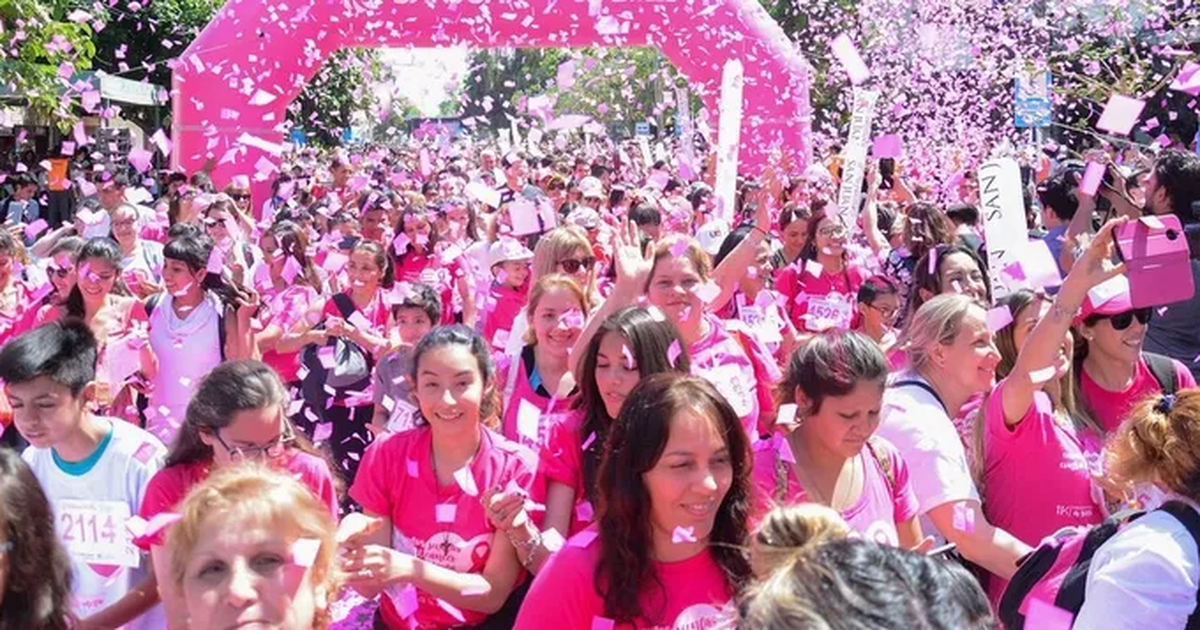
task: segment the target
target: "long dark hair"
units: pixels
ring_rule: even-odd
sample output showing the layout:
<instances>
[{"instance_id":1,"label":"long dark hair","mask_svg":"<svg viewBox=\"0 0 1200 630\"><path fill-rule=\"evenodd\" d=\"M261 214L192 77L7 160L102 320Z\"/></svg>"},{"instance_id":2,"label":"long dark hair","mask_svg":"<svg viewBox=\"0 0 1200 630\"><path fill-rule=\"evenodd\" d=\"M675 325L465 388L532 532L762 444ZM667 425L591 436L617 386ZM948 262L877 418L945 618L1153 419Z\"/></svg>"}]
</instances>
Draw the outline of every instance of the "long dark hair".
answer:
<instances>
[{"instance_id":1,"label":"long dark hair","mask_svg":"<svg viewBox=\"0 0 1200 630\"><path fill-rule=\"evenodd\" d=\"M962 245L953 245L938 245L930 250L918 260L913 270L912 282L907 299L907 308L909 315L915 314L926 300L920 294L921 289L927 290L935 296L942 294L943 290L941 283L941 270L946 259L951 255L960 253L968 256L975 262L981 272L986 289L987 302L992 303L992 288L987 266L975 251ZM936 257L931 271L929 260L930 255Z\"/></svg>"},{"instance_id":2,"label":"long dark hair","mask_svg":"<svg viewBox=\"0 0 1200 630\"><path fill-rule=\"evenodd\" d=\"M811 260L816 261L818 253L816 243L816 239L819 232L821 222L827 218L839 225L843 225L839 216L835 213L831 213L824 209L820 209L813 212L807 224L805 238L800 254L799 259L806 261ZM847 248L843 248L842 257L843 261L848 261L848 255Z\"/></svg>"},{"instance_id":3,"label":"long dark hair","mask_svg":"<svg viewBox=\"0 0 1200 630\"><path fill-rule=\"evenodd\" d=\"M87 262L91 260L98 260L108 263L114 268L115 276L112 293L119 295L130 295L122 279L122 263L123 257L116 242L107 237L97 237L87 240L80 250L76 259L76 268L81 274ZM83 319L85 315L85 307L81 290L77 282L68 295L65 304L67 316Z\"/></svg>"},{"instance_id":4,"label":"long dark hair","mask_svg":"<svg viewBox=\"0 0 1200 630\"><path fill-rule=\"evenodd\" d=\"M0 447L0 535L7 550L7 572L4 592L0 593L0 630L65 630L70 627L72 578L70 560L56 537L55 520L47 497L30 469L15 451Z\"/></svg>"},{"instance_id":5,"label":"long dark hair","mask_svg":"<svg viewBox=\"0 0 1200 630\"><path fill-rule=\"evenodd\" d=\"M274 370L256 359L222 362L201 380L187 408L184 422L167 456L164 467L196 463L212 463L214 450L200 439L200 433L212 434L231 425L235 414L242 411L263 409L278 404L285 415L290 401L288 391ZM296 432L293 448L317 457L323 457L302 435Z\"/></svg>"},{"instance_id":6,"label":"long dark hair","mask_svg":"<svg viewBox=\"0 0 1200 630\"><path fill-rule=\"evenodd\" d=\"M465 347L474 356L484 387L484 395L480 408L480 423L491 429L498 430L499 422L500 400L495 386L496 374L488 343L473 329L460 324L437 326L419 340L412 352L412 366L409 376L415 390L417 384L421 357L439 347L455 345ZM418 408L417 424L426 424Z\"/></svg>"},{"instance_id":7,"label":"long dark hair","mask_svg":"<svg viewBox=\"0 0 1200 630\"><path fill-rule=\"evenodd\" d=\"M362 251L371 255L375 263L383 272L378 286L383 289L389 289L393 287L395 280L395 269L396 265L393 265L384 247L376 242L364 239L360 239L351 250L351 254L358 251Z\"/></svg>"},{"instance_id":8,"label":"long dark hair","mask_svg":"<svg viewBox=\"0 0 1200 630\"><path fill-rule=\"evenodd\" d=\"M583 452L583 481L592 505L599 505L597 479L604 447L612 422L595 381L596 366L600 345L607 334L618 334L624 339L641 378L664 372L688 373L690 364L687 348L674 325L666 321L656 321L645 308L630 306L616 311L605 320L590 341L580 364L578 380L579 394L572 403L572 408L581 412L583 419L579 428L581 443L594 436ZM673 364L670 357L672 345L680 351Z\"/></svg>"},{"instance_id":9,"label":"long dark hair","mask_svg":"<svg viewBox=\"0 0 1200 630\"><path fill-rule=\"evenodd\" d=\"M428 241L422 246L427 255L433 254L439 236L435 228L437 216L434 212L423 206L408 206L401 215L393 232L398 235L402 233L407 234L404 227L410 220L420 217L425 219L430 226ZM410 242L403 251L395 255L395 265L400 266L408 255L412 253L414 243Z\"/></svg>"},{"instance_id":10,"label":"long dark hair","mask_svg":"<svg viewBox=\"0 0 1200 630\"><path fill-rule=\"evenodd\" d=\"M749 442L738 416L714 386L701 378L673 373L660 373L641 380L631 393L611 428L599 474L600 504L599 535L601 554L594 576L595 589L604 599L604 615L620 624L630 623L640 618L652 618L661 614L641 609L642 595L655 589L662 591L664 586L652 567L652 530L650 498L643 481L644 474L655 466L665 449L674 419L681 411L690 410L710 419L724 438L730 454L733 476L731 485L719 507L709 541L710 552L733 590L738 591L749 581L752 571L743 551L751 502L751 458Z\"/></svg>"},{"instance_id":11,"label":"long dark hair","mask_svg":"<svg viewBox=\"0 0 1200 630\"><path fill-rule=\"evenodd\" d=\"M296 276L304 283L311 288L321 291L320 279L307 254L308 240L300 226L294 222L286 220L281 220L270 227L264 236L269 236L276 242L278 249L283 255L292 257L300 265L301 273Z\"/></svg>"}]
</instances>

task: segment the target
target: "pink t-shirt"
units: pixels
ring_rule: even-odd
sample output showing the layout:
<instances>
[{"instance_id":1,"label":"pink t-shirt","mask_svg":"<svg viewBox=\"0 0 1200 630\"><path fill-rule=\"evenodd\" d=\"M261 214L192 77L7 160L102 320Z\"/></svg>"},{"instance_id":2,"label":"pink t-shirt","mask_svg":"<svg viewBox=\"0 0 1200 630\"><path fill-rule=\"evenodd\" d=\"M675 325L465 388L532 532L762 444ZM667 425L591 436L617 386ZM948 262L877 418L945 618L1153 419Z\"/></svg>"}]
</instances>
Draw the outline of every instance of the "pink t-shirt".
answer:
<instances>
[{"instance_id":1,"label":"pink t-shirt","mask_svg":"<svg viewBox=\"0 0 1200 630\"><path fill-rule=\"evenodd\" d=\"M817 332L831 327L844 330L858 327L860 317L856 309L857 293L864 280L862 270L853 263L847 265L843 271L838 273L827 273L814 267L812 261L798 261L781 272L776 287L788 300L788 312L797 331Z\"/></svg>"},{"instance_id":2,"label":"pink t-shirt","mask_svg":"<svg viewBox=\"0 0 1200 630\"><path fill-rule=\"evenodd\" d=\"M211 462L190 462L161 469L149 481L139 515L146 521L161 513L173 511L193 487L206 479L211 471ZM304 452L293 451L292 455L279 467L305 484L321 501L336 519L338 513L338 500L330 469L324 460ZM150 547L138 541L144 550Z\"/></svg>"},{"instance_id":3,"label":"pink t-shirt","mask_svg":"<svg viewBox=\"0 0 1200 630\"><path fill-rule=\"evenodd\" d=\"M881 438L872 438L881 457L887 460L893 481L889 481L880 462L865 445L855 462L864 472L863 490L855 504L842 511L841 515L854 532L875 543L899 546L896 524L909 521L918 515L918 503L910 482L907 465L895 447ZM764 440L755 445L754 462L754 478L757 491L758 517L764 515L774 503L778 485L777 466L780 456L770 441ZM796 474L793 464L784 462L786 469L786 488L783 503L796 504L810 501Z\"/></svg>"},{"instance_id":4,"label":"pink t-shirt","mask_svg":"<svg viewBox=\"0 0 1200 630\"><path fill-rule=\"evenodd\" d=\"M441 324L451 324L455 322L454 283L465 274L456 260L443 265L436 256L409 251L396 267L395 278L397 282L422 283L429 285L439 293L442 301L442 317Z\"/></svg>"},{"instance_id":5,"label":"pink t-shirt","mask_svg":"<svg viewBox=\"0 0 1200 630\"><path fill-rule=\"evenodd\" d=\"M602 546L598 539L587 542L585 537L596 533L591 528L572 539L550 559L535 578L517 618L515 630L552 630L597 628L596 621L605 626L604 601L595 588L595 572ZM652 563L651 567L663 588L652 588L642 593L639 601L644 617L619 628L659 629L700 629L731 627L736 618L733 599L734 591L710 553L703 552L689 559L672 563Z\"/></svg>"},{"instance_id":6,"label":"pink t-shirt","mask_svg":"<svg viewBox=\"0 0 1200 630\"><path fill-rule=\"evenodd\" d=\"M1097 384L1084 368L1081 372L1080 381L1083 398L1098 423L1108 433L1114 432L1128 415L1132 407L1148 396L1161 394L1163 390L1151 371L1143 356L1137 364L1133 381L1129 387L1123 391L1115 392L1104 389ZM1171 360L1175 368L1176 389L1180 390L1196 386L1193 375L1183 364L1176 360Z\"/></svg>"},{"instance_id":7,"label":"pink t-shirt","mask_svg":"<svg viewBox=\"0 0 1200 630\"><path fill-rule=\"evenodd\" d=\"M484 338L489 342L493 351L498 352L503 352L507 344L508 337L516 317L526 305L528 298L528 282L521 287L515 289L507 285L493 284L490 290L487 303L483 333Z\"/></svg>"},{"instance_id":8,"label":"pink t-shirt","mask_svg":"<svg viewBox=\"0 0 1200 630\"><path fill-rule=\"evenodd\" d=\"M990 524L1007 531L1026 544L1036 546L1045 537L1066 526L1089 526L1103 521L1103 511L1093 498L1091 472L1103 445L1098 436L1077 433L1067 422L1055 420L1050 397L1039 390L1020 423L1013 427L1006 427L1001 394L1009 379L1003 379L993 390L984 407L985 436L984 443L984 509ZM995 598L1003 590L1004 580L991 579L989 593Z\"/></svg>"},{"instance_id":9,"label":"pink t-shirt","mask_svg":"<svg viewBox=\"0 0 1200 630\"><path fill-rule=\"evenodd\" d=\"M581 411L576 410L561 421L551 424L546 445L541 449L540 458L543 473L548 481L555 481L572 488L575 493L575 503L569 527L569 535L574 535L588 526L593 522L595 515L594 507L588 499L587 489L584 483L583 440L587 440L589 449L602 450L603 446L595 435L581 438L580 432L584 417Z\"/></svg>"},{"instance_id":10,"label":"pink t-shirt","mask_svg":"<svg viewBox=\"0 0 1200 630\"><path fill-rule=\"evenodd\" d=\"M313 288L302 284L293 284L280 291L270 288L262 288L261 301L268 307L261 312L260 322L264 328L275 324L285 331L289 330L321 297ZM299 380L299 352L279 353L273 349L262 353L262 361L275 370L284 383L291 383Z\"/></svg>"},{"instance_id":11,"label":"pink t-shirt","mask_svg":"<svg viewBox=\"0 0 1200 630\"><path fill-rule=\"evenodd\" d=\"M707 312L705 317L709 325L709 333L689 346L692 374L707 380L717 388L741 418L751 442L756 441L760 432L759 417L763 411L772 409L771 387L782 379L782 375L770 351L738 320L723 321Z\"/></svg>"},{"instance_id":12,"label":"pink t-shirt","mask_svg":"<svg viewBox=\"0 0 1200 630\"><path fill-rule=\"evenodd\" d=\"M562 400L543 395L530 384L530 380L523 358L525 350L511 361L497 371L497 381L503 389L508 387L510 369L518 369L511 395L504 394L505 403L501 424L501 433L507 439L524 445L538 452L547 442L550 426L563 420L574 399L572 395Z\"/></svg>"},{"instance_id":13,"label":"pink t-shirt","mask_svg":"<svg viewBox=\"0 0 1200 630\"><path fill-rule=\"evenodd\" d=\"M401 433L394 433L378 439L368 448L349 494L369 513L391 517L393 528L393 549L457 572L481 574L489 557L493 537L498 532L491 524L478 497L468 493L457 483L439 487L433 468L431 428L426 425ZM494 487L505 488L511 482L527 491L534 502L544 504L544 480L537 472L537 458L531 451L484 428L481 432L480 446L468 468L477 494ZM418 589L419 608L410 619L423 628L446 628L464 625L438 604L436 597ZM389 596L383 596L381 606L383 618L389 628L406 628L409 624L399 614ZM467 626L480 623L488 615L462 609Z\"/></svg>"}]
</instances>

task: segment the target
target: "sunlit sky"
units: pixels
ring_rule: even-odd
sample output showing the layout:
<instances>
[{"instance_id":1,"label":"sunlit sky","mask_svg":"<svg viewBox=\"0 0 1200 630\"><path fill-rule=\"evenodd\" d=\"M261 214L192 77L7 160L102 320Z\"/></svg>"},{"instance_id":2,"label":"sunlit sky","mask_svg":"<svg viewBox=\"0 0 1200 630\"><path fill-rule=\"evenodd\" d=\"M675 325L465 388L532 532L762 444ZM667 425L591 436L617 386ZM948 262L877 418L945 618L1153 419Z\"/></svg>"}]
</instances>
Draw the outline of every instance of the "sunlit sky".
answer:
<instances>
[{"instance_id":1,"label":"sunlit sky","mask_svg":"<svg viewBox=\"0 0 1200 630\"><path fill-rule=\"evenodd\" d=\"M437 115L439 104L447 97L446 84L452 81L456 84L460 82L467 69L468 49L459 48L383 49L381 53L384 61L393 67L396 78L396 88L399 94L408 98L427 116Z\"/></svg>"}]
</instances>

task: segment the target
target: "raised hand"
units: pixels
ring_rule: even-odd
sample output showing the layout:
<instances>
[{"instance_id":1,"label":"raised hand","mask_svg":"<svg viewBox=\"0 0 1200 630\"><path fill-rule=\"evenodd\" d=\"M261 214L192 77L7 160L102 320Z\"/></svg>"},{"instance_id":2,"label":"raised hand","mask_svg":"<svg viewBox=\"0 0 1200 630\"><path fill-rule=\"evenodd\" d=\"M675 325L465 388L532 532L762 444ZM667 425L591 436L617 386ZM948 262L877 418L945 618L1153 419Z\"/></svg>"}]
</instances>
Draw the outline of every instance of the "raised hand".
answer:
<instances>
[{"instance_id":1,"label":"raised hand","mask_svg":"<svg viewBox=\"0 0 1200 630\"><path fill-rule=\"evenodd\" d=\"M649 243L644 250L639 247L639 233L637 225L626 219L623 224L615 230L613 260L617 277L614 293L630 299L635 298L643 293L654 263L654 242Z\"/></svg>"}]
</instances>

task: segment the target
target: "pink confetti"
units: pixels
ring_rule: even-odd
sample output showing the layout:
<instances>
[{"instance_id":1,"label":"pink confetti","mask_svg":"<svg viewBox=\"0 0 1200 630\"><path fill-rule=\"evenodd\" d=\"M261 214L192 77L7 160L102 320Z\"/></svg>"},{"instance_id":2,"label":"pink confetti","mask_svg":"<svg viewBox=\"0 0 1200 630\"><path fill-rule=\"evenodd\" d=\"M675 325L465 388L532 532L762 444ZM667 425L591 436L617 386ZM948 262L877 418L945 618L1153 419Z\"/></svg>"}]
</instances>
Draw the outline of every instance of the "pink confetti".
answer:
<instances>
[{"instance_id":1,"label":"pink confetti","mask_svg":"<svg viewBox=\"0 0 1200 630\"><path fill-rule=\"evenodd\" d=\"M440 504L435 506L435 518L437 523L453 523L455 520L457 506L453 504Z\"/></svg>"},{"instance_id":2,"label":"pink confetti","mask_svg":"<svg viewBox=\"0 0 1200 630\"><path fill-rule=\"evenodd\" d=\"M579 501L575 507L575 515L577 520L581 522L591 522L594 518L594 509L590 502L586 501Z\"/></svg>"},{"instance_id":3,"label":"pink confetti","mask_svg":"<svg viewBox=\"0 0 1200 630\"><path fill-rule=\"evenodd\" d=\"M408 476L412 478L419 478L419 470L418 463L411 459L406 459L406 467Z\"/></svg>"},{"instance_id":4,"label":"pink confetti","mask_svg":"<svg viewBox=\"0 0 1200 630\"><path fill-rule=\"evenodd\" d=\"M1136 123L1146 105L1144 101L1117 94L1112 94L1096 126L1099 129L1121 135L1128 135Z\"/></svg>"},{"instance_id":5,"label":"pink confetti","mask_svg":"<svg viewBox=\"0 0 1200 630\"><path fill-rule=\"evenodd\" d=\"M596 439L596 434L593 432L588 434L588 436L581 446L581 451L586 452Z\"/></svg>"},{"instance_id":6,"label":"pink confetti","mask_svg":"<svg viewBox=\"0 0 1200 630\"><path fill-rule=\"evenodd\" d=\"M1050 366L1036 370L1031 371L1029 375L1032 383L1036 385L1039 384L1044 383L1053 379L1057 371L1054 366Z\"/></svg>"},{"instance_id":7,"label":"pink confetti","mask_svg":"<svg viewBox=\"0 0 1200 630\"><path fill-rule=\"evenodd\" d=\"M1103 179L1106 169L1106 165L1095 162L1089 162L1087 166L1079 186L1080 191L1084 194L1090 196L1095 196L1098 189Z\"/></svg>"},{"instance_id":8,"label":"pink confetti","mask_svg":"<svg viewBox=\"0 0 1200 630\"><path fill-rule=\"evenodd\" d=\"M597 616L592 619L591 630L613 630L615 627L615 622L613 619Z\"/></svg>"},{"instance_id":9,"label":"pink confetti","mask_svg":"<svg viewBox=\"0 0 1200 630\"><path fill-rule=\"evenodd\" d=\"M975 510L965 501L954 504L954 511L952 525L956 530L968 533L973 533L975 529Z\"/></svg>"},{"instance_id":10,"label":"pink confetti","mask_svg":"<svg viewBox=\"0 0 1200 630\"><path fill-rule=\"evenodd\" d=\"M300 538L293 543L291 547L292 559L294 565L305 567L311 567L316 558L321 546L321 540L312 538Z\"/></svg>"},{"instance_id":11,"label":"pink confetti","mask_svg":"<svg viewBox=\"0 0 1200 630\"><path fill-rule=\"evenodd\" d=\"M672 541L674 544L689 543L693 543L697 542L694 532L694 527L686 527L678 526L673 530Z\"/></svg>"},{"instance_id":12,"label":"pink confetti","mask_svg":"<svg viewBox=\"0 0 1200 630\"><path fill-rule=\"evenodd\" d=\"M332 436L332 422L317 423L313 430L313 441L318 442L325 442Z\"/></svg>"},{"instance_id":13,"label":"pink confetti","mask_svg":"<svg viewBox=\"0 0 1200 630\"><path fill-rule=\"evenodd\" d=\"M1011 311L1008 306L1000 306L990 309L987 313L986 320L988 328L993 332L998 332L1013 322Z\"/></svg>"},{"instance_id":14,"label":"pink confetti","mask_svg":"<svg viewBox=\"0 0 1200 630\"><path fill-rule=\"evenodd\" d=\"M1043 630L1071 630L1074 620L1074 616L1071 612L1057 607L1041 599L1031 599L1027 606L1025 616L1025 626L1032 629Z\"/></svg>"},{"instance_id":15,"label":"pink confetti","mask_svg":"<svg viewBox=\"0 0 1200 630\"><path fill-rule=\"evenodd\" d=\"M598 532L593 529L587 529L579 532L569 540L567 544L570 546L578 548L588 548L598 536Z\"/></svg>"},{"instance_id":16,"label":"pink confetti","mask_svg":"<svg viewBox=\"0 0 1200 630\"><path fill-rule=\"evenodd\" d=\"M478 491L473 474L469 466L465 466L457 471L452 475L461 489L469 496L478 496Z\"/></svg>"},{"instance_id":17,"label":"pink confetti","mask_svg":"<svg viewBox=\"0 0 1200 630\"><path fill-rule=\"evenodd\" d=\"M140 546L162 546L164 541L164 533L167 528L182 519L182 515L171 512L161 512L153 517L148 521L136 516L126 521L126 527L133 536L133 541Z\"/></svg>"},{"instance_id":18,"label":"pink confetti","mask_svg":"<svg viewBox=\"0 0 1200 630\"><path fill-rule=\"evenodd\" d=\"M25 227L24 232L27 239L32 241L40 234L48 228L47 222L43 219L40 218Z\"/></svg>"},{"instance_id":19,"label":"pink confetti","mask_svg":"<svg viewBox=\"0 0 1200 630\"><path fill-rule=\"evenodd\" d=\"M889 134L875 138L872 144L872 148L871 153L873 157L878 159L889 158L900 158L902 153L902 141L899 135L893 134Z\"/></svg>"},{"instance_id":20,"label":"pink confetti","mask_svg":"<svg viewBox=\"0 0 1200 630\"><path fill-rule=\"evenodd\" d=\"M206 272L216 274L220 274L224 266L224 254L219 247L213 247L208 258Z\"/></svg>"},{"instance_id":21,"label":"pink confetti","mask_svg":"<svg viewBox=\"0 0 1200 630\"><path fill-rule=\"evenodd\" d=\"M453 617L460 622L465 622L465 618L463 614L459 609L439 598L437 601L438 606L440 607Z\"/></svg>"},{"instance_id":22,"label":"pink confetti","mask_svg":"<svg viewBox=\"0 0 1200 630\"><path fill-rule=\"evenodd\" d=\"M679 339L674 339L668 349L667 354L668 362L670 366L676 366L678 359L682 353Z\"/></svg>"},{"instance_id":23,"label":"pink confetti","mask_svg":"<svg viewBox=\"0 0 1200 630\"><path fill-rule=\"evenodd\" d=\"M834 40L830 46L834 55L847 73L852 84L859 85L870 77L870 71L855 45L848 35L843 33Z\"/></svg>"},{"instance_id":24,"label":"pink confetti","mask_svg":"<svg viewBox=\"0 0 1200 630\"><path fill-rule=\"evenodd\" d=\"M571 309L560 315L559 320L561 325L569 329L583 328L585 321L582 312L578 309Z\"/></svg>"},{"instance_id":25,"label":"pink confetti","mask_svg":"<svg viewBox=\"0 0 1200 630\"><path fill-rule=\"evenodd\" d=\"M419 608L419 600L417 590L412 584L406 584L402 587L396 584L388 586L385 592L391 600L397 611L400 616L405 619L410 619L416 612Z\"/></svg>"},{"instance_id":26,"label":"pink confetti","mask_svg":"<svg viewBox=\"0 0 1200 630\"><path fill-rule=\"evenodd\" d=\"M790 425L794 423L797 415L798 409L797 405L793 403L787 403L779 406L777 414L776 424Z\"/></svg>"}]
</instances>

